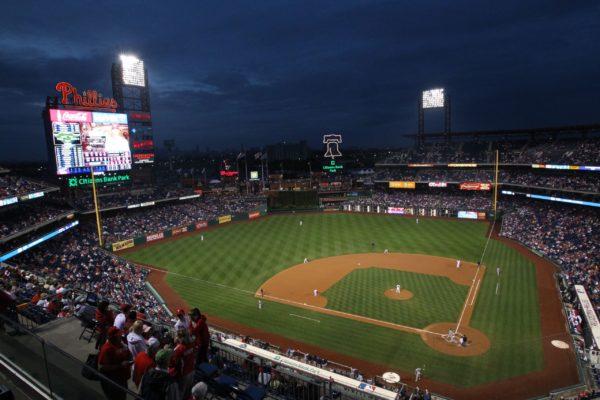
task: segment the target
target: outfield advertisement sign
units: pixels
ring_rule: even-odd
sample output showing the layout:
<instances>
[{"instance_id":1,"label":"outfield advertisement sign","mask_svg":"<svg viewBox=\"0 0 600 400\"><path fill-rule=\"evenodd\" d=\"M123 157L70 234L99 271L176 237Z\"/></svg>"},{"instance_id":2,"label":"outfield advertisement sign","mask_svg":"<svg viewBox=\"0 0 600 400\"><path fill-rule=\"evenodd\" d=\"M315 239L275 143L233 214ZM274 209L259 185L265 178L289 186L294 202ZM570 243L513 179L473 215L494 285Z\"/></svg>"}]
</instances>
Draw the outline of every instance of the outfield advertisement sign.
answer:
<instances>
[{"instance_id":1,"label":"outfield advertisement sign","mask_svg":"<svg viewBox=\"0 0 600 400\"><path fill-rule=\"evenodd\" d=\"M491 190L491 183L471 182L464 182L459 184L461 185L459 186L460 190L482 191L487 191Z\"/></svg>"},{"instance_id":2,"label":"outfield advertisement sign","mask_svg":"<svg viewBox=\"0 0 600 400\"><path fill-rule=\"evenodd\" d=\"M448 184L445 182L428 182L428 186L431 187L442 188L446 188Z\"/></svg>"},{"instance_id":3,"label":"outfield advertisement sign","mask_svg":"<svg viewBox=\"0 0 600 400\"><path fill-rule=\"evenodd\" d=\"M158 233L157 233L146 236L146 241L149 242L161 239L163 239L165 236L164 232L160 232Z\"/></svg>"},{"instance_id":4,"label":"outfield advertisement sign","mask_svg":"<svg viewBox=\"0 0 600 400\"><path fill-rule=\"evenodd\" d=\"M208 227L208 222L206 221L199 221L201 222L197 222L195 225L196 230L199 230Z\"/></svg>"},{"instance_id":5,"label":"outfield advertisement sign","mask_svg":"<svg viewBox=\"0 0 600 400\"><path fill-rule=\"evenodd\" d=\"M473 211L458 211L458 218L469 219L478 219L478 213Z\"/></svg>"},{"instance_id":6,"label":"outfield advertisement sign","mask_svg":"<svg viewBox=\"0 0 600 400\"><path fill-rule=\"evenodd\" d=\"M405 208L401 207L388 207L388 213L391 214L405 214Z\"/></svg>"},{"instance_id":7,"label":"outfield advertisement sign","mask_svg":"<svg viewBox=\"0 0 600 400\"><path fill-rule=\"evenodd\" d=\"M226 216L222 216L218 217L218 223L221 224L227 223L232 221L232 216L230 215L224 215Z\"/></svg>"},{"instance_id":8,"label":"outfield advertisement sign","mask_svg":"<svg viewBox=\"0 0 600 400\"><path fill-rule=\"evenodd\" d=\"M578 297L586 320L590 329L595 342L597 346L600 345L600 322L593 306L585 289L582 285L574 285Z\"/></svg>"},{"instance_id":9,"label":"outfield advertisement sign","mask_svg":"<svg viewBox=\"0 0 600 400\"><path fill-rule=\"evenodd\" d=\"M416 187L416 182L412 181L390 181L389 184L389 188L398 189L415 189Z\"/></svg>"},{"instance_id":10,"label":"outfield advertisement sign","mask_svg":"<svg viewBox=\"0 0 600 400\"><path fill-rule=\"evenodd\" d=\"M134 247L134 239L127 239L127 240L116 242L112 244L112 250L115 251L123 250L129 248Z\"/></svg>"},{"instance_id":11,"label":"outfield advertisement sign","mask_svg":"<svg viewBox=\"0 0 600 400\"><path fill-rule=\"evenodd\" d=\"M181 227L173 229L172 232L172 236L175 236L184 233L188 232L188 228L186 225L185 227Z\"/></svg>"},{"instance_id":12,"label":"outfield advertisement sign","mask_svg":"<svg viewBox=\"0 0 600 400\"><path fill-rule=\"evenodd\" d=\"M0 206L4 206L16 203L18 202L18 197L12 197L8 198L2 199L0 201Z\"/></svg>"},{"instance_id":13,"label":"outfield advertisement sign","mask_svg":"<svg viewBox=\"0 0 600 400\"><path fill-rule=\"evenodd\" d=\"M249 219L255 219L259 217L260 217L260 212L251 212L253 213L249 213L248 216Z\"/></svg>"}]
</instances>

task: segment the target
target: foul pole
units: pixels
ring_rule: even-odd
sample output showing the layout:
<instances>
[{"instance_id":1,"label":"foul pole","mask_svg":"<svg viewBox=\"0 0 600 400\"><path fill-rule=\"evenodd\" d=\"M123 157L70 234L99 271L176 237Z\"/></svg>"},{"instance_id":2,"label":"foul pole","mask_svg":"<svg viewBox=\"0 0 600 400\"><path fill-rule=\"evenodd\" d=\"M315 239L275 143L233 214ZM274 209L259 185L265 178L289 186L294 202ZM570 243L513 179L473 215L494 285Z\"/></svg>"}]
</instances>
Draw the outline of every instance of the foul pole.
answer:
<instances>
[{"instance_id":1,"label":"foul pole","mask_svg":"<svg viewBox=\"0 0 600 400\"><path fill-rule=\"evenodd\" d=\"M499 152L500 151L496 150L495 165L495 169L494 190L494 197L493 204L494 216L494 220L498 219L497 218L497 205L498 189L498 185L499 163Z\"/></svg>"},{"instance_id":2,"label":"foul pole","mask_svg":"<svg viewBox=\"0 0 600 400\"><path fill-rule=\"evenodd\" d=\"M92 165L91 169L92 189L95 211L97 227L98 239L99 245L101 248L103 244L102 235L102 230L101 225L100 214L98 206L98 202L96 188L95 184L94 169Z\"/></svg>"}]
</instances>

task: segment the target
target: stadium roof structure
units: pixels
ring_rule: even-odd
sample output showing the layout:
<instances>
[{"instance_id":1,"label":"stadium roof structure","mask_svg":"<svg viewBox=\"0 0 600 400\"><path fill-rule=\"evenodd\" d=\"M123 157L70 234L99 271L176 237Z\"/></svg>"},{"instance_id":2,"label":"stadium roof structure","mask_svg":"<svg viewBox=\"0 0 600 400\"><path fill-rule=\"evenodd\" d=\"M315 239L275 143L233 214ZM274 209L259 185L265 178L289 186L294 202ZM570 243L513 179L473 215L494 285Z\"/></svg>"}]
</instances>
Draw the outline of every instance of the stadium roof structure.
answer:
<instances>
[{"instance_id":1,"label":"stadium roof structure","mask_svg":"<svg viewBox=\"0 0 600 400\"><path fill-rule=\"evenodd\" d=\"M586 135L600 132L600 124L595 124L559 126L555 127L529 128L504 130L483 130L456 132L450 134L443 132L424 134L423 137L427 139L444 139L454 137L487 137L525 136L529 136L533 137L543 135ZM405 137L418 138L420 134L405 134L401 136Z\"/></svg>"}]
</instances>

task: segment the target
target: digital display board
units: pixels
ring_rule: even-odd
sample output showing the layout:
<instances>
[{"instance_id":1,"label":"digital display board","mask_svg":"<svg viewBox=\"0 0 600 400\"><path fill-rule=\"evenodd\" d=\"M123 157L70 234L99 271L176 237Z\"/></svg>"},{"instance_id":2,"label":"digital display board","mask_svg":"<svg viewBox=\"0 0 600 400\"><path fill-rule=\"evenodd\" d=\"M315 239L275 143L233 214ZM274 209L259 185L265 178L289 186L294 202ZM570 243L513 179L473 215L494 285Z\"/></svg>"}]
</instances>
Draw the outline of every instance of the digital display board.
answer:
<instances>
[{"instance_id":1,"label":"digital display board","mask_svg":"<svg viewBox=\"0 0 600 400\"><path fill-rule=\"evenodd\" d=\"M258 171L250 171L250 180L258 180L259 178L259 176Z\"/></svg>"},{"instance_id":2,"label":"digital display board","mask_svg":"<svg viewBox=\"0 0 600 400\"><path fill-rule=\"evenodd\" d=\"M444 107L444 99L445 97L443 88L434 89L428 90L422 92L422 106L424 109L429 108L439 108Z\"/></svg>"},{"instance_id":3,"label":"digital display board","mask_svg":"<svg viewBox=\"0 0 600 400\"><path fill-rule=\"evenodd\" d=\"M52 137L58 175L65 175L81 173L89 173L92 166L98 172L118 171L131 169L132 160L129 142L130 137L127 118L127 114L97 112L63 109L50 109L50 119L52 126Z\"/></svg>"}]
</instances>

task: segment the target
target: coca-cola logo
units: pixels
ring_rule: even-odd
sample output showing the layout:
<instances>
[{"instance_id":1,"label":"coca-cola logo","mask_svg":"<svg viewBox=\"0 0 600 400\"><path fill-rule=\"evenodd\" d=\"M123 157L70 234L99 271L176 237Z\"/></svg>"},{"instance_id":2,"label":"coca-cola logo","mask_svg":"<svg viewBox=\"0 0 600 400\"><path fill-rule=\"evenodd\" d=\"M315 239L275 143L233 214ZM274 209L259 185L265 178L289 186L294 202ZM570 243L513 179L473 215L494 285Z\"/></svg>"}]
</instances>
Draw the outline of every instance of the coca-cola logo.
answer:
<instances>
[{"instance_id":1,"label":"coca-cola logo","mask_svg":"<svg viewBox=\"0 0 600 400\"><path fill-rule=\"evenodd\" d=\"M91 122L91 113L83 111L63 110L51 110L51 120L57 122Z\"/></svg>"}]
</instances>

